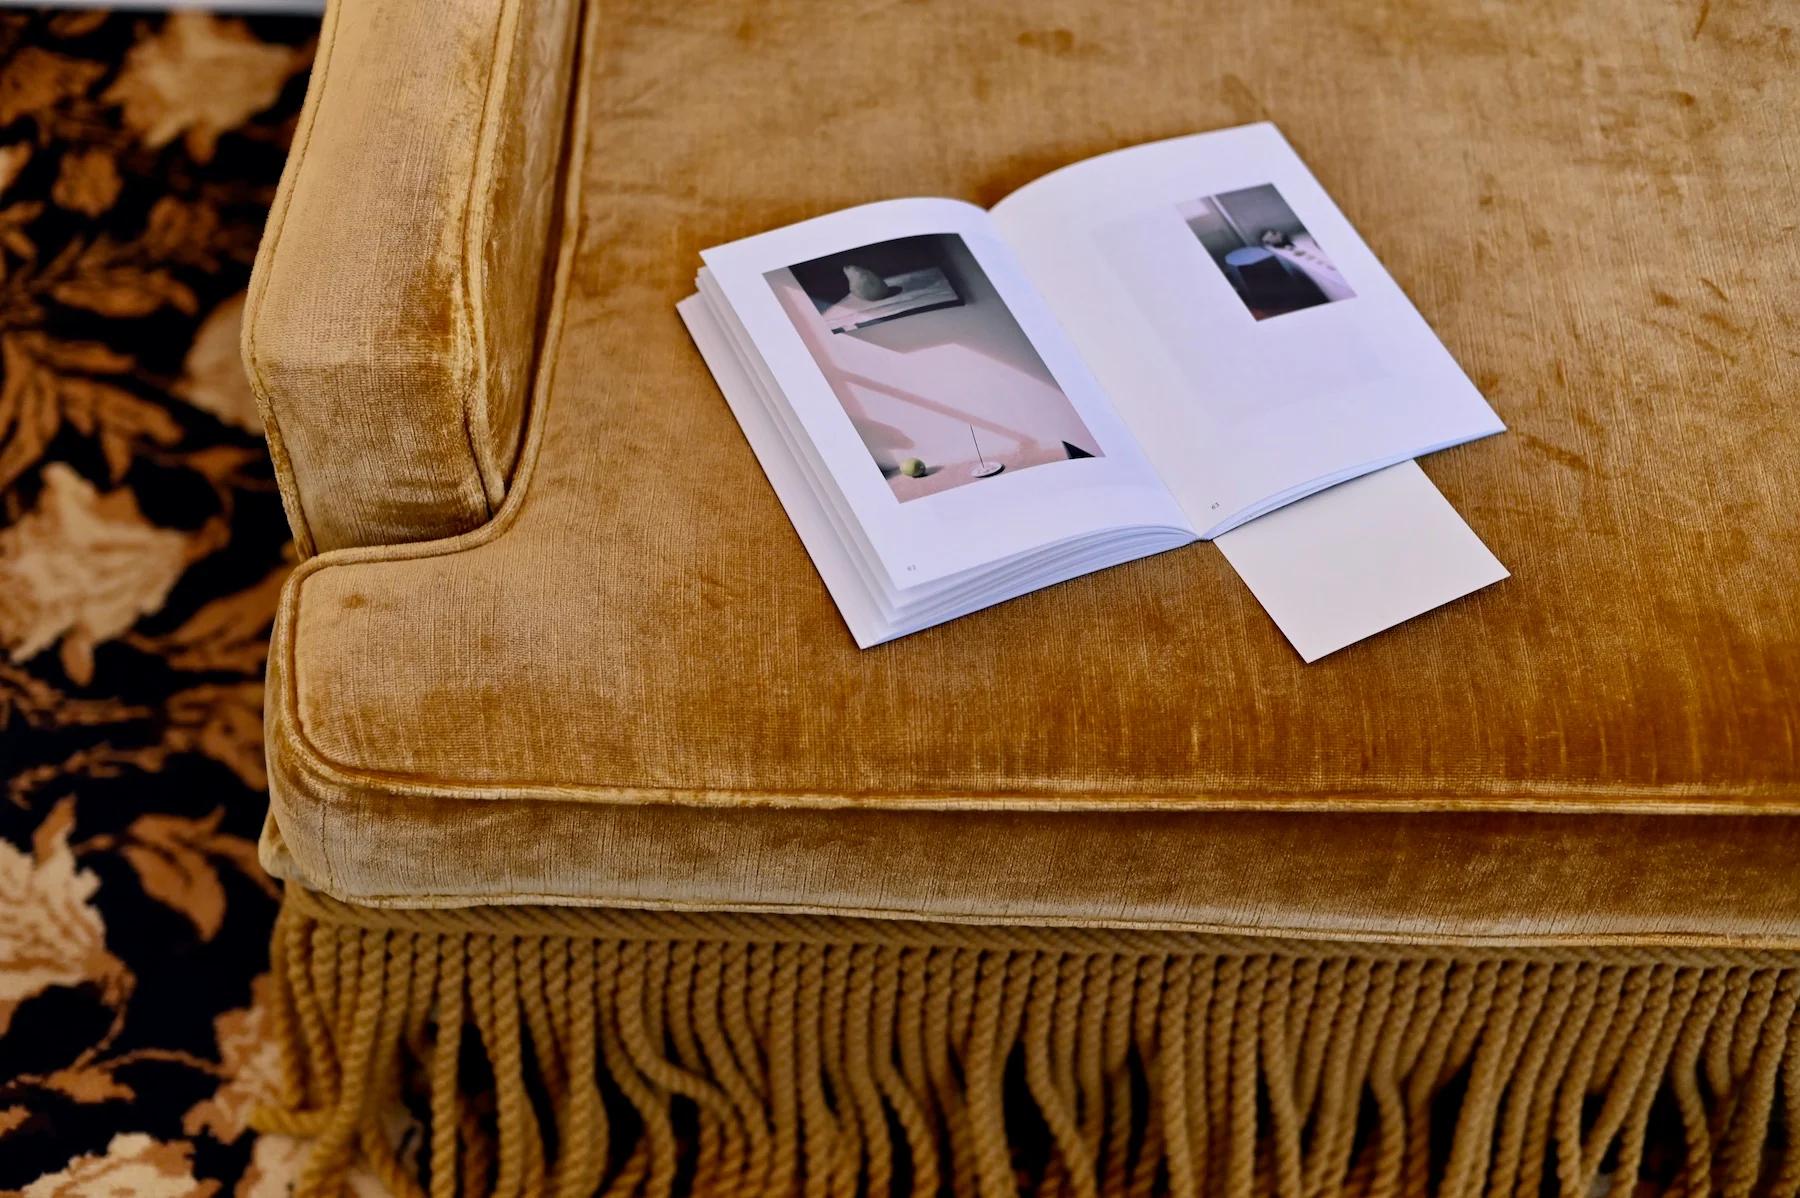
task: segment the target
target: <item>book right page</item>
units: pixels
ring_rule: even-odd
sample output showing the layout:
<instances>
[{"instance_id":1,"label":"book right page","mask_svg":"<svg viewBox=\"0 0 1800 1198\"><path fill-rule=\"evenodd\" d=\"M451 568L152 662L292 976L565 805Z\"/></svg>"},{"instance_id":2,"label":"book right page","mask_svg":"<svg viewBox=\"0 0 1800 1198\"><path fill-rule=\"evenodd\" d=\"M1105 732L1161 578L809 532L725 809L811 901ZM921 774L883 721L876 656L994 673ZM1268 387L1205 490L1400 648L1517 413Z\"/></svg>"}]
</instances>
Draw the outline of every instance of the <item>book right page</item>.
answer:
<instances>
[{"instance_id":1,"label":"book right page","mask_svg":"<svg viewBox=\"0 0 1800 1198\"><path fill-rule=\"evenodd\" d=\"M1138 146L1065 167L1022 188L991 209L993 221L1196 528L1210 537L1311 492L1425 452L1501 431L1504 426L1410 302L1272 124L1265 123Z\"/></svg>"}]
</instances>

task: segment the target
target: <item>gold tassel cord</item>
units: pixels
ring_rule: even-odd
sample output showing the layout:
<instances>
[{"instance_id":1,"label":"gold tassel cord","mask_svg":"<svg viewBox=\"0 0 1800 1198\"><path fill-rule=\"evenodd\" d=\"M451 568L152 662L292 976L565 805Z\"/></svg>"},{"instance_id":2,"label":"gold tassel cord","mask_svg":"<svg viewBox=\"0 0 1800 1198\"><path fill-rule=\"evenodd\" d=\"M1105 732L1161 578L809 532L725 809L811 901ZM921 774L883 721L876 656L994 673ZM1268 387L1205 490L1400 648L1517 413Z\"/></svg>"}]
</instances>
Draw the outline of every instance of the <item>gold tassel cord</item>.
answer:
<instances>
[{"instance_id":1,"label":"gold tassel cord","mask_svg":"<svg viewBox=\"0 0 1800 1198\"><path fill-rule=\"evenodd\" d=\"M313 1140L296 1195L342 1194L358 1164L401 1195L825 1195L954 1194L1375 1196L1647 1193L1793 1198L1800 1193L1800 954L1758 950L1647 947L1459 949L1086 929L980 927L788 916L564 910L374 911L290 889L273 944L278 993L270 1016L282 1059L278 1105L257 1114L258 1128ZM425 1126L415 1154L395 1143L396 1113L411 1109Z\"/></svg>"}]
</instances>

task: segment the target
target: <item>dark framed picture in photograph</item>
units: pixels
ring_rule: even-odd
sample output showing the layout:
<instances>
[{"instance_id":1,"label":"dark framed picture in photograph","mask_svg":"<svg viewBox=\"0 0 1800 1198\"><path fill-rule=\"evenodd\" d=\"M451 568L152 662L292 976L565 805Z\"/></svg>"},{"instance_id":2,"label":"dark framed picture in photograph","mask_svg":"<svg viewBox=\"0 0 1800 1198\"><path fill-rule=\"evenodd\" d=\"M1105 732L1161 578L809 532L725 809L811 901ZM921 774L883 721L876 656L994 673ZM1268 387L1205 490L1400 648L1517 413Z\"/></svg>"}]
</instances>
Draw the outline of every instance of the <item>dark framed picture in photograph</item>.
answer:
<instances>
[{"instance_id":1,"label":"dark framed picture in photograph","mask_svg":"<svg viewBox=\"0 0 1800 1198\"><path fill-rule=\"evenodd\" d=\"M1178 205L1178 211L1192 233L1198 239L1252 316L1259 321L1307 308L1355 297L1354 290L1272 183L1193 199Z\"/></svg>"}]
</instances>

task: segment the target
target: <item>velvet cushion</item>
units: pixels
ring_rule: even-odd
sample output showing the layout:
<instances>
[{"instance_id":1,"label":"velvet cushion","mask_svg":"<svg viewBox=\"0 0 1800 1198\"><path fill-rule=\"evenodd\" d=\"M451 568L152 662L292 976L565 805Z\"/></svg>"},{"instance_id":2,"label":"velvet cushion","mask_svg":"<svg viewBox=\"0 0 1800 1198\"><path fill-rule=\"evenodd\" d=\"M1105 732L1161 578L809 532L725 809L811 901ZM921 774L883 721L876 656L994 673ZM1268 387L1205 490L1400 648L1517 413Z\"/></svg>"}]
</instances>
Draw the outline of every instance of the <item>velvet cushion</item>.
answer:
<instances>
[{"instance_id":1,"label":"velvet cushion","mask_svg":"<svg viewBox=\"0 0 1800 1198\"><path fill-rule=\"evenodd\" d=\"M1384 6L1266 4L1223 18L1201 6L1018 3L969 6L609 5L590 48L579 227L565 235L566 290L518 481L495 520L455 540L314 558L289 583L271 665L272 869L339 897L379 905L533 902L745 906L1415 936L1800 938L1793 852L1800 827L1800 525L1790 513L1800 476L1787 410L1800 385L1796 240L1780 235L1792 195L1779 150L1797 84L1760 8L1717 5L1697 38L1692 13L1639 13L1624 27L1609 6L1522 10L1454 3L1425 22ZM1514 572L1513 579L1311 666L1302 665L1214 549L1200 545L1069 583L866 653L856 650L674 313L703 247L863 200L931 193L988 202L1061 163L1143 140L1261 118L1276 120L1511 426L1509 434L1430 457L1426 470Z\"/></svg>"},{"instance_id":2,"label":"velvet cushion","mask_svg":"<svg viewBox=\"0 0 1800 1198\"><path fill-rule=\"evenodd\" d=\"M264 236L245 317L245 362L261 405L297 544L302 552L441 537L478 526L500 505L515 463L543 313L542 282L562 158L578 0L458 0L421 5L399 0L357 0L332 5L321 38L305 110Z\"/></svg>"}]
</instances>

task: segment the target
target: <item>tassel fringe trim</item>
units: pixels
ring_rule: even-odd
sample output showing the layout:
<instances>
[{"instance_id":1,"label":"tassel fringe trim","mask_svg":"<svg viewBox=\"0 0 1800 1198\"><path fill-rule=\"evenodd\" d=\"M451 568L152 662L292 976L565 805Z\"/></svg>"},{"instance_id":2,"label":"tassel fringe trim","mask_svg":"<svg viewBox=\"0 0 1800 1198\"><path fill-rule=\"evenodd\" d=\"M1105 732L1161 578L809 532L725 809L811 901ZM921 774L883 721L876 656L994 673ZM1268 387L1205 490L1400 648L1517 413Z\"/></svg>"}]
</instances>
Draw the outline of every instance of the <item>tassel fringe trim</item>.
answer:
<instances>
[{"instance_id":1,"label":"tassel fringe trim","mask_svg":"<svg viewBox=\"0 0 1800 1198\"><path fill-rule=\"evenodd\" d=\"M290 887L273 943L284 1094L257 1126L314 1140L296 1195L338 1194L358 1162L401 1195L1013 1195L1379 1195L1800 1195L1800 954L1725 950L1463 950L1101 930L988 928L777 916L537 909L378 911L348 906ZM414 1162L388 1134L394 1112L411 1108L425 1130Z\"/></svg>"}]
</instances>

